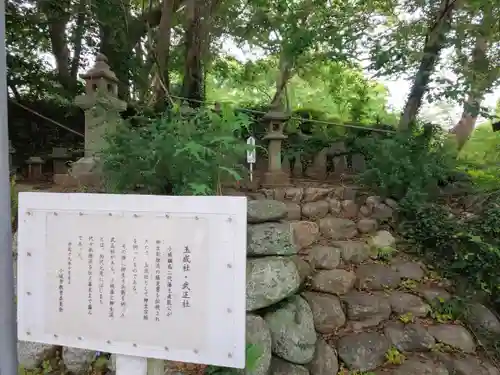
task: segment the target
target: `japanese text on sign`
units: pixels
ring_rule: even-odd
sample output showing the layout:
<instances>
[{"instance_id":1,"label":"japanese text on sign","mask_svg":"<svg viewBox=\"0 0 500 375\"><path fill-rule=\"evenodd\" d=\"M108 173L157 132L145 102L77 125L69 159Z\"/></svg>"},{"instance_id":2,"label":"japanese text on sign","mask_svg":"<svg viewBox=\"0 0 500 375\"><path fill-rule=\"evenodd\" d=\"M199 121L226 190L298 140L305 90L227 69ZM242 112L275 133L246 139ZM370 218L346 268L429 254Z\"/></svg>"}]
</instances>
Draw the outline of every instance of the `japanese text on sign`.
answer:
<instances>
[{"instance_id":1,"label":"japanese text on sign","mask_svg":"<svg viewBox=\"0 0 500 375\"><path fill-rule=\"evenodd\" d=\"M72 243L77 243L79 254L74 258L54 256L55 268L60 271L57 284L53 290L52 281L47 281L47 292L49 297L57 291L57 304L52 308L49 303L46 308L47 329L57 334L70 331L79 336L89 336L89 330L95 329L94 334L125 337L132 325L144 324L143 332L152 331L155 324L161 324L176 330L187 329L186 309L192 314L192 321L201 320L205 310L199 307L206 304L204 286L199 276L205 272L206 252L200 251L202 243L206 240L207 233L203 228L203 220L183 219L177 223L173 220L157 219L157 229L148 222L148 229L132 230L131 226L137 227L141 222L139 218L121 218L124 230L105 234L106 221L118 219L104 215L99 218L88 216L88 222L81 224L86 217L73 213L48 216L48 223L59 228L71 225L81 230L77 233L73 230L61 230L66 246L60 246L60 238L49 240L51 246L67 253ZM191 236L187 244L178 240L172 242L173 236L168 236L168 222L174 231L180 225L190 226L197 225L201 228L195 236ZM154 328L159 343L164 341L162 329ZM81 304L85 305L86 317L81 317ZM85 299L80 295L81 286L85 287ZM75 319L82 319L81 324L74 324ZM183 224L186 220L193 223ZM182 308L182 313L176 314Z\"/></svg>"},{"instance_id":2,"label":"japanese text on sign","mask_svg":"<svg viewBox=\"0 0 500 375\"><path fill-rule=\"evenodd\" d=\"M245 364L245 331L246 199L241 197L178 197L137 195L44 193L30 192L19 195L19 219L17 288L18 336L20 340L142 357L243 368Z\"/></svg>"}]
</instances>

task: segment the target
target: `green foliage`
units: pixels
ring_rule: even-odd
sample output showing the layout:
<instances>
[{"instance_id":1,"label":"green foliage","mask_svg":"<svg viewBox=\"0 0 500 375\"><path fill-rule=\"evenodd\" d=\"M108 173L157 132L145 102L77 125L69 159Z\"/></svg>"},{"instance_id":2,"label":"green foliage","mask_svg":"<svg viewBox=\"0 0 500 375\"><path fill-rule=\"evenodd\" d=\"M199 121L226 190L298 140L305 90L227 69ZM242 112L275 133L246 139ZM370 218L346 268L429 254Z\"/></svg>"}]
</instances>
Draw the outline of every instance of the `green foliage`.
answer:
<instances>
[{"instance_id":1,"label":"green foliage","mask_svg":"<svg viewBox=\"0 0 500 375\"><path fill-rule=\"evenodd\" d=\"M425 127L414 130L410 133L399 133L394 136L376 140L364 139L360 146L367 157L368 170L359 178L363 183L382 196L399 199L400 234L411 244L411 248L437 267L447 276L460 280L474 290L479 291L494 304L500 304L500 195L497 191L489 192L474 216L466 220L452 214L446 206L442 205L441 196L448 184L453 183L456 188L459 183L474 193L474 184L459 172L459 162L448 146L444 135L433 128ZM453 307L445 304L434 307L434 317L442 321L454 319Z\"/></svg>"},{"instance_id":2,"label":"green foliage","mask_svg":"<svg viewBox=\"0 0 500 375\"><path fill-rule=\"evenodd\" d=\"M307 65L301 66L299 73L291 78L287 86L287 91L289 95L290 107L295 109L293 114L300 117L307 115L311 118L335 122L341 124L348 121L370 125L380 122L388 124L396 123L398 116L387 108L388 93L386 88L382 85L365 77L362 70L358 67L342 63L311 58ZM207 98L213 100L251 107L270 102L276 89L276 78L277 64L276 57L272 56L257 60L241 63L230 57L222 56L213 61L212 69L207 76ZM343 128L329 126L331 131L336 131Z\"/></svg>"},{"instance_id":3,"label":"green foliage","mask_svg":"<svg viewBox=\"0 0 500 375\"><path fill-rule=\"evenodd\" d=\"M290 160L292 169L295 162L300 160L304 171L311 164L315 155L334 141L335 127L330 127L328 132L325 126L314 122L314 120L326 120L326 114L320 111L310 108L301 108L296 110L292 113L292 117L287 123L285 129L288 137L283 143L283 158Z\"/></svg>"},{"instance_id":4,"label":"green foliage","mask_svg":"<svg viewBox=\"0 0 500 375\"><path fill-rule=\"evenodd\" d=\"M435 298L431 303L431 317L440 323L444 323L457 320L463 317L465 310L464 301L456 297L449 300L445 300L441 298Z\"/></svg>"},{"instance_id":5,"label":"green foliage","mask_svg":"<svg viewBox=\"0 0 500 375\"><path fill-rule=\"evenodd\" d=\"M414 205L436 196L439 191L439 185L440 181L446 181L456 175L456 162L453 153L448 146L441 131L435 127L421 127L408 132L400 132L393 136L382 139L364 138L358 142L358 146L366 156L367 162L367 170L359 176L359 181L370 188L381 196L393 198L399 200L401 205Z\"/></svg>"},{"instance_id":6,"label":"green foliage","mask_svg":"<svg viewBox=\"0 0 500 375\"><path fill-rule=\"evenodd\" d=\"M471 138L465 145L461 151L459 156L461 160L474 162L474 161L486 164L491 164L497 162L500 157L500 132L492 132L491 123L488 122L475 129Z\"/></svg>"},{"instance_id":7,"label":"green foliage","mask_svg":"<svg viewBox=\"0 0 500 375\"><path fill-rule=\"evenodd\" d=\"M500 243L499 238L496 234L500 225L500 210L496 201L482 211L490 215L479 214L473 221L462 221L458 219L443 207L433 203L428 203L419 207L415 207L412 213L406 211L405 220L401 226L402 233L409 241L413 243L420 254L444 270L447 275L461 279L465 279L471 287L483 293L491 299L492 303L500 304Z\"/></svg>"},{"instance_id":8,"label":"green foliage","mask_svg":"<svg viewBox=\"0 0 500 375\"><path fill-rule=\"evenodd\" d=\"M415 290L418 286L419 285L415 280L409 279L405 279L401 282L400 286L405 289L411 290Z\"/></svg>"},{"instance_id":9,"label":"green foliage","mask_svg":"<svg viewBox=\"0 0 500 375\"><path fill-rule=\"evenodd\" d=\"M258 345L254 344L246 344L246 359L245 370L251 372L254 370L257 365L259 358L262 356L263 352L262 348ZM205 375L237 375L242 373L242 371L238 369L230 368L215 366L208 366L205 370Z\"/></svg>"},{"instance_id":10,"label":"green foliage","mask_svg":"<svg viewBox=\"0 0 500 375\"><path fill-rule=\"evenodd\" d=\"M391 347L385 354L386 362L392 365L399 365L403 363L405 359L405 357L397 348L393 347Z\"/></svg>"},{"instance_id":11,"label":"green foliage","mask_svg":"<svg viewBox=\"0 0 500 375\"><path fill-rule=\"evenodd\" d=\"M175 108L157 119L149 120L142 118L143 126L135 128L128 123L121 124L115 133L108 135L109 146L102 152L103 166L107 179L106 183L108 191L125 192L139 191L151 194L204 195L219 193L221 182L240 180L245 172L243 163L247 147L245 142L234 135L242 129L248 127L249 121L247 117L224 108L220 114L204 109L195 110L182 108Z\"/></svg>"},{"instance_id":12,"label":"green foliage","mask_svg":"<svg viewBox=\"0 0 500 375\"><path fill-rule=\"evenodd\" d=\"M494 190L500 188L500 168L498 168L498 160L500 160L500 132L493 132L489 122L480 126L474 131L470 140L465 145L459 155L460 167L470 175L476 186L479 190L486 191Z\"/></svg>"},{"instance_id":13,"label":"green foliage","mask_svg":"<svg viewBox=\"0 0 500 375\"><path fill-rule=\"evenodd\" d=\"M481 234L487 241L492 242L500 243L500 196L499 192L496 192L496 197L494 197L489 201L485 205L482 209L480 215L475 216L468 222L474 231L475 232Z\"/></svg>"},{"instance_id":14,"label":"green foliage","mask_svg":"<svg viewBox=\"0 0 500 375\"><path fill-rule=\"evenodd\" d=\"M411 312L407 312L407 313L400 315L398 318L401 322L405 324L412 323L414 322L414 317L412 313Z\"/></svg>"},{"instance_id":15,"label":"green foliage","mask_svg":"<svg viewBox=\"0 0 500 375\"><path fill-rule=\"evenodd\" d=\"M394 248L390 246L386 246L384 247L383 247L376 249L377 257L379 259L385 261L389 261L397 252L398 251Z\"/></svg>"},{"instance_id":16,"label":"green foliage","mask_svg":"<svg viewBox=\"0 0 500 375\"><path fill-rule=\"evenodd\" d=\"M479 163L472 163L466 164L464 163L458 167L469 175L477 188L482 191L491 191L500 188L500 169L496 166L490 166Z\"/></svg>"},{"instance_id":17,"label":"green foliage","mask_svg":"<svg viewBox=\"0 0 500 375\"><path fill-rule=\"evenodd\" d=\"M50 361L51 360L46 359L44 360L43 360L39 368L31 369L26 369L22 366L21 365L18 369L18 375L47 375L52 374L54 373L54 369Z\"/></svg>"}]
</instances>

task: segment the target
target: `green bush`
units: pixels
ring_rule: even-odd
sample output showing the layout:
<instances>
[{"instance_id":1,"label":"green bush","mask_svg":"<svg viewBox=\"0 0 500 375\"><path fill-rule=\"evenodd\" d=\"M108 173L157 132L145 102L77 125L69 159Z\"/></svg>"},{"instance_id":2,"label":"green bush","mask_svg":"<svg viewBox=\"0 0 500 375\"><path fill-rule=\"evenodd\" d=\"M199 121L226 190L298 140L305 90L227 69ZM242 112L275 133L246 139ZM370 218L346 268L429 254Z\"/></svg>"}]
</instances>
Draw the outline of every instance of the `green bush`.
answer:
<instances>
[{"instance_id":1,"label":"green bush","mask_svg":"<svg viewBox=\"0 0 500 375\"><path fill-rule=\"evenodd\" d=\"M479 208L473 218L465 220L452 214L441 199L443 193L450 183L455 187L464 186L472 192L484 192L484 185L474 186L474 180L463 174L463 166L456 158L456 152L447 143L445 133L434 127L420 127L408 132L401 132L391 137L375 139L365 138L357 143L367 158L367 171L360 176L360 182L381 196L397 199L400 203L400 234L411 244L413 249L449 276L468 279L467 285L477 291L481 291L494 304L500 305L500 193L490 192L485 204Z\"/></svg>"},{"instance_id":2,"label":"green bush","mask_svg":"<svg viewBox=\"0 0 500 375\"><path fill-rule=\"evenodd\" d=\"M500 189L500 169L497 164L494 165L482 164L478 162L468 162L460 161L459 168L463 171L469 175L474 185L478 191L486 192Z\"/></svg>"},{"instance_id":3,"label":"green bush","mask_svg":"<svg viewBox=\"0 0 500 375\"><path fill-rule=\"evenodd\" d=\"M494 203L487 207L474 218L466 221L459 220L444 207L433 203L429 203L415 209L414 213L405 212L405 218L400 227L400 232L414 247L419 253L451 277L467 278L468 284L475 290L483 292L493 304L500 306L500 207Z\"/></svg>"},{"instance_id":4,"label":"green bush","mask_svg":"<svg viewBox=\"0 0 500 375\"><path fill-rule=\"evenodd\" d=\"M392 137L382 138L361 138L357 143L357 147L365 155L367 162L367 170L359 176L359 182L384 197L389 197L399 200L402 205L414 205L435 198L439 191L439 186L441 182L453 179L457 172L455 154L447 145L443 132L434 127L420 127L409 132L399 132Z\"/></svg>"},{"instance_id":5,"label":"green bush","mask_svg":"<svg viewBox=\"0 0 500 375\"><path fill-rule=\"evenodd\" d=\"M500 189L500 168L497 166L500 159L500 133L492 131L491 123L485 123L477 127L473 133L471 138L465 145L459 155L460 167L470 175L476 186L479 190L488 191Z\"/></svg>"},{"instance_id":6,"label":"green bush","mask_svg":"<svg viewBox=\"0 0 500 375\"><path fill-rule=\"evenodd\" d=\"M253 372L258 364L258 361L263 354L263 351L260 345L254 344L247 344L245 354L246 354L245 367L244 371L238 369L232 368L223 367L215 366L209 366L204 370L204 375L239 375L243 373Z\"/></svg>"},{"instance_id":7,"label":"green bush","mask_svg":"<svg viewBox=\"0 0 500 375\"><path fill-rule=\"evenodd\" d=\"M139 191L150 194L199 195L219 194L222 182L241 179L246 170L243 164L247 147L245 141L234 136L243 128L248 128L249 119L244 114L237 114L224 108L220 114L204 109L196 110L176 107L159 118L153 119L141 119L141 127L132 127L129 122L122 123L113 134L108 135L108 147L102 152L103 166L107 190L113 192L126 192Z\"/></svg>"}]
</instances>

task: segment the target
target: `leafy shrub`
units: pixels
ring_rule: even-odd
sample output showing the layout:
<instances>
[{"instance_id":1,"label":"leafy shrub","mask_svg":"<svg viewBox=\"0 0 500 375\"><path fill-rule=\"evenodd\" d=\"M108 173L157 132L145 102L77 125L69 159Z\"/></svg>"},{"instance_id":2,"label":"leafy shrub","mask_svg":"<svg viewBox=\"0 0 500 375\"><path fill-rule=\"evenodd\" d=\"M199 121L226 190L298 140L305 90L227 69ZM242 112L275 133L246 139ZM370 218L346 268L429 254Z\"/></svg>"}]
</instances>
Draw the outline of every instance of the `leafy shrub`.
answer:
<instances>
[{"instance_id":1,"label":"leafy shrub","mask_svg":"<svg viewBox=\"0 0 500 375\"><path fill-rule=\"evenodd\" d=\"M493 208L488 208L473 221L463 221L459 220L443 207L436 204L430 203L415 209L414 214L406 213L406 218L403 222L400 229L405 238L415 245L415 249L422 255L446 272L449 276L467 279L469 285L478 291L482 291L495 304L500 304L500 241L498 236L494 237L499 230L500 224L500 210L498 206L493 216Z\"/></svg>"},{"instance_id":2,"label":"leafy shrub","mask_svg":"<svg viewBox=\"0 0 500 375\"><path fill-rule=\"evenodd\" d=\"M469 162L465 162L461 161L459 167L462 170L470 176L473 183L475 187L478 192L486 192L491 191L496 189L500 189L500 168L496 165L486 165L479 163Z\"/></svg>"},{"instance_id":3,"label":"leafy shrub","mask_svg":"<svg viewBox=\"0 0 500 375\"><path fill-rule=\"evenodd\" d=\"M480 213L467 222L476 233L480 233L489 242L500 245L500 190L492 199L485 204Z\"/></svg>"},{"instance_id":4,"label":"leafy shrub","mask_svg":"<svg viewBox=\"0 0 500 375\"><path fill-rule=\"evenodd\" d=\"M131 127L128 120L121 124L114 133L108 135L108 147L102 152L103 166L108 191L122 192L140 191L150 194L207 195L220 192L221 182L241 179L245 169L243 162L247 147L244 141L235 136L240 130L248 127L249 121L245 115L235 113L225 108L219 113L204 109L195 110L177 107L155 119L141 119L141 127Z\"/></svg>"},{"instance_id":5,"label":"leafy shrub","mask_svg":"<svg viewBox=\"0 0 500 375\"><path fill-rule=\"evenodd\" d=\"M472 189L473 185L460 171L454 150L449 147L444 133L434 127L418 127L409 132L401 132L391 137L379 139L364 138L359 144L367 159L367 171L360 176L360 182L366 185L381 196L399 199L401 223L400 232L413 246L417 251L450 276L466 278L469 286L481 291L489 297L493 303L500 303L500 193L498 199L491 199L474 218L465 221L453 215L449 209L439 203L440 194L445 186L451 182L456 185L463 182Z\"/></svg>"},{"instance_id":6,"label":"leafy shrub","mask_svg":"<svg viewBox=\"0 0 500 375\"><path fill-rule=\"evenodd\" d=\"M479 190L488 191L500 188L500 168L498 168L498 161L500 157L500 133L492 131L491 123L486 123L477 127L473 133L471 138L465 145L459 155L460 166L464 170L471 176L476 186Z\"/></svg>"},{"instance_id":7,"label":"leafy shrub","mask_svg":"<svg viewBox=\"0 0 500 375\"><path fill-rule=\"evenodd\" d=\"M415 204L425 201L438 194L440 182L452 179L457 172L455 155L446 144L444 134L434 127L421 127L408 132L400 132L392 137L382 138L362 138L358 143L358 147L363 153L367 160L367 170L359 176L359 181L380 195L393 198L399 200L402 205Z\"/></svg>"},{"instance_id":8,"label":"leafy shrub","mask_svg":"<svg viewBox=\"0 0 500 375\"><path fill-rule=\"evenodd\" d=\"M263 353L261 346L256 344L247 344L245 354L246 354L245 367L245 373L254 371L257 365L259 360ZM203 373L206 375L238 375L244 372L238 369L224 367L214 366L208 366Z\"/></svg>"}]
</instances>

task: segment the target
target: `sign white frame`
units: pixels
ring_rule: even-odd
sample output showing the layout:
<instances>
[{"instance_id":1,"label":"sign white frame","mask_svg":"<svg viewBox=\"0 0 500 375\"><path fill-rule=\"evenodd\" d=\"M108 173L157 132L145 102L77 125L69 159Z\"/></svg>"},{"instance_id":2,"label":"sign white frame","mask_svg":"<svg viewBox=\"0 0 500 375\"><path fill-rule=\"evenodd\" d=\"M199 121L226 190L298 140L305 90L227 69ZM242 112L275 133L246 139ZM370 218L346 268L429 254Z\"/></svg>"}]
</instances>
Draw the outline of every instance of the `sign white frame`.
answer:
<instances>
[{"instance_id":1,"label":"sign white frame","mask_svg":"<svg viewBox=\"0 0 500 375\"><path fill-rule=\"evenodd\" d=\"M251 136L247 138L247 145L251 147L248 151L247 149L247 163L252 164L256 163L256 151L255 146L256 142L254 137L252 136Z\"/></svg>"},{"instance_id":2,"label":"sign white frame","mask_svg":"<svg viewBox=\"0 0 500 375\"><path fill-rule=\"evenodd\" d=\"M18 287L18 338L22 340L115 353L121 356L132 356L240 368L245 368L245 329L247 197L203 196L164 196L62 193L21 192L19 196L18 263L17 279ZM127 342L113 341L112 336L106 340L45 333L43 316L45 285L45 271L44 262L48 253L46 236L58 234L46 233L47 216L66 211L79 211L86 214L121 213L137 215L153 213L168 218L177 215L189 215L208 218L210 237L207 249L211 254L207 281L210 285L207 309L210 313L208 319L208 342L205 350L178 350Z\"/></svg>"},{"instance_id":3,"label":"sign white frame","mask_svg":"<svg viewBox=\"0 0 500 375\"><path fill-rule=\"evenodd\" d=\"M253 182L253 166L256 162L256 150L255 146L256 142L254 137L252 136L251 136L247 138L247 145L251 147L251 149L247 150L247 163L249 164L250 174L250 182Z\"/></svg>"}]
</instances>

